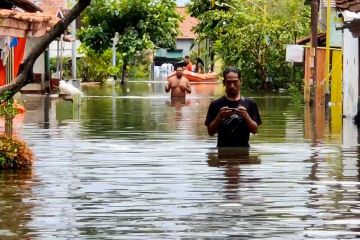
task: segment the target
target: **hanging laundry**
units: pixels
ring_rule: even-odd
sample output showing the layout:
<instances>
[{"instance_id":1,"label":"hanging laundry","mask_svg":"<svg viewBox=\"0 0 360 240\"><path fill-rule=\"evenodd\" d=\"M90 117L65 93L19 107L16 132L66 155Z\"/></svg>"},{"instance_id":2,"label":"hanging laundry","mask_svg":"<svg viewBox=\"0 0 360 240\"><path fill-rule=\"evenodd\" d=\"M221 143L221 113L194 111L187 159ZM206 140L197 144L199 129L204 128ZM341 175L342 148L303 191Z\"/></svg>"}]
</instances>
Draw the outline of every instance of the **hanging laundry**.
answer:
<instances>
[{"instance_id":1,"label":"hanging laundry","mask_svg":"<svg viewBox=\"0 0 360 240\"><path fill-rule=\"evenodd\" d=\"M8 55L9 57L9 52L10 48L9 47L10 41L10 37L6 37L4 38L5 40L5 45L2 50L1 55L1 59L4 66L6 66Z\"/></svg>"},{"instance_id":2,"label":"hanging laundry","mask_svg":"<svg viewBox=\"0 0 360 240\"><path fill-rule=\"evenodd\" d=\"M5 47L1 53L1 57L3 65L6 66L8 55L9 57L9 52L10 52L8 47Z\"/></svg>"},{"instance_id":3,"label":"hanging laundry","mask_svg":"<svg viewBox=\"0 0 360 240\"><path fill-rule=\"evenodd\" d=\"M6 38L4 37L0 37L0 49L4 49L6 45Z\"/></svg>"},{"instance_id":4,"label":"hanging laundry","mask_svg":"<svg viewBox=\"0 0 360 240\"><path fill-rule=\"evenodd\" d=\"M13 37L10 42L10 43L9 47L12 48L18 45L18 38L17 37Z\"/></svg>"}]
</instances>

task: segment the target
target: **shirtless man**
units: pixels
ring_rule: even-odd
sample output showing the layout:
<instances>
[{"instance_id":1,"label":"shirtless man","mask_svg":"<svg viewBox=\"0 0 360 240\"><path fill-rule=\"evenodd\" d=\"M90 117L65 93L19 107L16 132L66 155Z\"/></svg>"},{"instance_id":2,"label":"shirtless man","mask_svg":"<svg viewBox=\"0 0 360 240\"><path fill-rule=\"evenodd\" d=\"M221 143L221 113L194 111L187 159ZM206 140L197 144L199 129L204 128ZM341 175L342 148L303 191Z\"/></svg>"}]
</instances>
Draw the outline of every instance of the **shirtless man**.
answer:
<instances>
[{"instance_id":1,"label":"shirtless man","mask_svg":"<svg viewBox=\"0 0 360 240\"><path fill-rule=\"evenodd\" d=\"M185 77L183 75L183 69L181 66L177 66L176 69L176 75L172 76L169 78L168 79L168 83L165 88L165 91L168 92L171 90L171 98L184 98L186 95L186 93L191 93L191 88L189 82L189 80Z\"/></svg>"}]
</instances>

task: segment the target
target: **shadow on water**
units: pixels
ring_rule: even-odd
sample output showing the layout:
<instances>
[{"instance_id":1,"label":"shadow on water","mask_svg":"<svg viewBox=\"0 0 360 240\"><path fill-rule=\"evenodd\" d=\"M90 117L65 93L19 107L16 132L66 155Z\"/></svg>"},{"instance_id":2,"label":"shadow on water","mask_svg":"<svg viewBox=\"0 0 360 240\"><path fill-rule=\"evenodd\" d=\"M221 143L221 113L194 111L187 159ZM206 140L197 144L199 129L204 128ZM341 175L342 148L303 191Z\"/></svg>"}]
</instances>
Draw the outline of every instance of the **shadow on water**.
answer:
<instances>
[{"instance_id":1,"label":"shadow on water","mask_svg":"<svg viewBox=\"0 0 360 240\"><path fill-rule=\"evenodd\" d=\"M27 112L16 129L34 150L37 160L33 170L37 176L0 175L0 181L3 186L0 197L0 237L15 233L21 239L31 236L41 239L115 239L119 238L132 239L206 238L217 239L233 238L240 239L354 239L359 237L360 173L359 132L350 119L342 119L341 107L336 106L315 111L317 121L313 122L312 113L307 107L292 105L289 97L273 93L267 94L244 92L244 96L251 96L258 104L263 122L258 134L250 136L251 148L247 150L216 149L216 137L209 137L204 122L209 103L213 99L223 94L223 87L219 84L192 84L192 94L187 95L185 101L171 101L170 96L164 92L165 81L144 82L129 81L125 86L113 88L87 86L84 90L85 96L78 102L39 97L28 97L26 103Z\"/></svg>"}]
</instances>

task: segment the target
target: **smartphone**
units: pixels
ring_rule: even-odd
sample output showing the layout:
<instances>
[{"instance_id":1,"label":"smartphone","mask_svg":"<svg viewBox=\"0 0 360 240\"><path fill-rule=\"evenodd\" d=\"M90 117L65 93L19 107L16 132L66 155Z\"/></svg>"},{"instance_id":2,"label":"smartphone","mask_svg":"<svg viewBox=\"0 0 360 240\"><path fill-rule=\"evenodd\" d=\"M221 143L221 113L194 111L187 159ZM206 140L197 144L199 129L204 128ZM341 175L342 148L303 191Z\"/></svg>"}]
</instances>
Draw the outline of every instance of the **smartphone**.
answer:
<instances>
[{"instance_id":1,"label":"smartphone","mask_svg":"<svg viewBox=\"0 0 360 240\"><path fill-rule=\"evenodd\" d=\"M237 108L228 108L228 110L235 111L240 110Z\"/></svg>"}]
</instances>

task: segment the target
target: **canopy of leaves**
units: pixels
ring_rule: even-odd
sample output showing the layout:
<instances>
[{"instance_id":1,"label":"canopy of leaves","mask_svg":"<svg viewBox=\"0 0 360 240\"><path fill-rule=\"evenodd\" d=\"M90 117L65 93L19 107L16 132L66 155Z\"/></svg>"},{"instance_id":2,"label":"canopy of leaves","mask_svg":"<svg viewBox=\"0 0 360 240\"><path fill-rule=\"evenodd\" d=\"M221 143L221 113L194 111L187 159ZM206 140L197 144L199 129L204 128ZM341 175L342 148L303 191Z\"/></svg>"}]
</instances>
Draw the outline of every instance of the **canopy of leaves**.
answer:
<instances>
[{"instance_id":1,"label":"canopy of leaves","mask_svg":"<svg viewBox=\"0 0 360 240\"><path fill-rule=\"evenodd\" d=\"M275 79L277 85L280 87L290 78L290 65L285 62L285 45L294 43L296 37L300 37L308 34L310 21L310 10L308 6L304 6L303 2L295 0L230 0L216 1L212 7L210 1L192 0L189 5L189 10L192 16L196 16L201 23L195 29L198 34L200 41L208 37L213 43L213 51L224 60L225 65L234 65L239 67L247 80L252 80L258 87L265 84L266 77L271 76Z\"/></svg>"},{"instance_id":2,"label":"canopy of leaves","mask_svg":"<svg viewBox=\"0 0 360 240\"><path fill-rule=\"evenodd\" d=\"M174 0L170 0L93 0L90 6L87 10L84 19L84 27L79 35L80 40L89 48L100 53L112 46L112 39L117 31L119 34L119 41L117 45L117 51L122 53L124 57L128 56L130 58L137 52L154 47L171 48L175 46L178 26L180 17L175 10L176 5Z\"/></svg>"}]
</instances>

